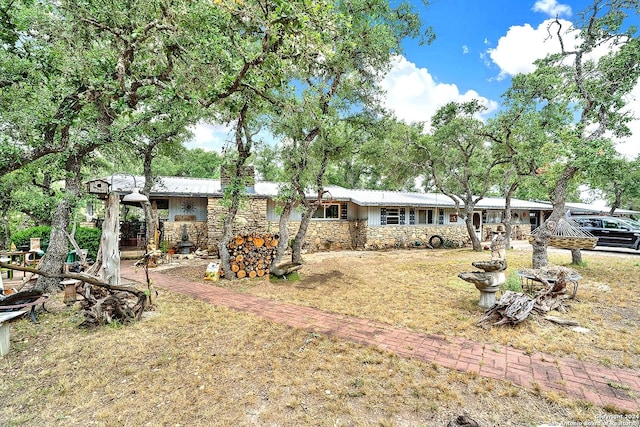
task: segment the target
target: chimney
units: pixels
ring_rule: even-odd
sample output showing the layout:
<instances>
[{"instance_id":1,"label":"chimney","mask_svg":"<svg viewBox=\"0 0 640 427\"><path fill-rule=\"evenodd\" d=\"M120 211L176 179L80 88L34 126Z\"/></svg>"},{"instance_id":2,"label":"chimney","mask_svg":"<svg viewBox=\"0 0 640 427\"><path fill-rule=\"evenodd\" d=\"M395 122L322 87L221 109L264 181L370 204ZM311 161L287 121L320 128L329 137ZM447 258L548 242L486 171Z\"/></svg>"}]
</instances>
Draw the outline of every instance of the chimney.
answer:
<instances>
[{"instance_id":1,"label":"chimney","mask_svg":"<svg viewBox=\"0 0 640 427\"><path fill-rule=\"evenodd\" d=\"M253 166L245 166L241 168L239 176L245 181L246 188L247 193L255 193L255 171ZM220 175L221 183L221 187L224 191L224 188L230 185L234 177L233 170L232 172L233 167L222 165Z\"/></svg>"}]
</instances>

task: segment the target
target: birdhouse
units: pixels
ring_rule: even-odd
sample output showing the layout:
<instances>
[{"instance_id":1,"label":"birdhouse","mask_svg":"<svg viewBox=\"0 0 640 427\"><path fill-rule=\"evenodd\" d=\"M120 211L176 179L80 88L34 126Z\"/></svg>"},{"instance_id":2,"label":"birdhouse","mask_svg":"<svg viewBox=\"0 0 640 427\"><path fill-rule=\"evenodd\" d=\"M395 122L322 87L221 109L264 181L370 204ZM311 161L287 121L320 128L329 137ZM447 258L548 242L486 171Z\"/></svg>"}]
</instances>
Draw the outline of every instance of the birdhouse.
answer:
<instances>
[{"instance_id":1,"label":"birdhouse","mask_svg":"<svg viewBox=\"0 0 640 427\"><path fill-rule=\"evenodd\" d=\"M87 183L87 187L88 193L92 194L96 194L106 196L109 192L109 182L101 179L93 180Z\"/></svg>"}]
</instances>

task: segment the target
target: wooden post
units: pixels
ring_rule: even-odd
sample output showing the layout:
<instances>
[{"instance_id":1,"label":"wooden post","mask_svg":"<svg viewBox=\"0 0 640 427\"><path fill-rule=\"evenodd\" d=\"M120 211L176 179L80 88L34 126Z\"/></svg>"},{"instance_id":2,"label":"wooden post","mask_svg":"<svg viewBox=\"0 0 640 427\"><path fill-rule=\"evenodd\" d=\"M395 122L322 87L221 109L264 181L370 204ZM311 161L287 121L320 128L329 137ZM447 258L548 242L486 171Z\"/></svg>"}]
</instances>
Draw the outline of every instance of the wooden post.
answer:
<instances>
[{"instance_id":1,"label":"wooden post","mask_svg":"<svg viewBox=\"0 0 640 427\"><path fill-rule=\"evenodd\" d=\"M120 203L118 194L111 192L108 197L105 212L105 218L103 224L101 240L102 260L102 268L101 275L103 280L110 285L115 286L120 286L120 263L119 234L119 215Z\"/></svg>"},{"instance_id":2,"label":"wooden post","mask_svg":"<svg viewBox=\"0 0 640 427\"><path fill-rule=\"evenodd\" d=\"M64 280L60 282L64 287L64 297L63 302L68 305L71 305L76 302L77 298L77 286L81 281L73 279L67 279L69 280Z\"/></svg>"}]
</instances>

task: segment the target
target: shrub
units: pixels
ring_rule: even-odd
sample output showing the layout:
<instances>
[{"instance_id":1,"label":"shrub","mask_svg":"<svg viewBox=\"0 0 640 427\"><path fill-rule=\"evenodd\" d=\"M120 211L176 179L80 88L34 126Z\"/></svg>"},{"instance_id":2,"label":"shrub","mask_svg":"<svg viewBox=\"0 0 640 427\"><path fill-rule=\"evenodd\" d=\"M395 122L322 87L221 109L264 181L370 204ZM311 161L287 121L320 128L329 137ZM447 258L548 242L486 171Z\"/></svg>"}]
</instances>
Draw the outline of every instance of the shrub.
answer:
<instances>
[{"instance_id":1,"label":"shrub","mask_svg":"<svg viewBox=\"0 0 640 427\"><path fill-rule=\"evenodd\" d=\"M101 229L97 228L92 228L80 227L76 229L75 238L80 248L88 250L88 258L95 260L97 255L97 252L99 247L101 235Z\"/></svg>"},{"instance_id":2,"label":"shrub","mask_svg":"<svg viewBox=\"0 0 640 427\"><path fill-rule=\"evenodd\" d=\"M38 226L22 230L12 235L12 241L17 247L24 246L29 246L31 238L41 238L41 247L44 251L48 247L51 229L51 226ZM101 236L101 230L96 228L90 228L80 227L76 229L75 238L80 248L88 249L88 257L95 260L96 258Z\"/></svg>"},{"instance_id":3,"label":"shrub","mask_svg":"<svg viewBox=\"0 0 640 427\"><path fill-rule=\"evenodd\" d=\"M502 286L502 290L509 290L515 292L521 292L523 291L521 282L520 277L516 271L511 271L508 277L506 282Z\"/></svg>"},{"instance_id":4,"label":"shrub","mask_svg":"<svg viewBox=\"0 0 640 427\"><path fill-rule=\"evenodd\" d=\"M29 247L31 238L41 238L41 246L44 250L48 246L51 229L51 226L36 226L38 227L33 227L22 230L15 233L11 236L11 240L15 245L17 247L25 246Z\"/></svg>"}]
</instances>

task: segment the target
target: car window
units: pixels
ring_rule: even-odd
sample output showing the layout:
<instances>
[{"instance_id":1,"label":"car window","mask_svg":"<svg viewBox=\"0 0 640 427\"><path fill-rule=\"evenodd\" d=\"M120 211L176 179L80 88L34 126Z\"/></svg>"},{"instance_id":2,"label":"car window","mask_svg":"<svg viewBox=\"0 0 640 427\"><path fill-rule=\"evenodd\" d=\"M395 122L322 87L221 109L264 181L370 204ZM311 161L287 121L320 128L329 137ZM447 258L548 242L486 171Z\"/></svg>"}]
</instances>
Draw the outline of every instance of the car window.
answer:
<instances>
[{"instance_id":1,"label":"car window","mask_svg":"<svg viewBox=\"0 0 640 427\"><path fill-rule=\"evenodd\" d=\"M585 218L575 219L577 223L584 227L590 227L599 228L600 226L599 221L595 219Z\"/></svg>"},{"instance_id":2,"label":"car window","mask_svg":"<svg viewBox=\"0 0 640 427\"><path fill-rule=\"evenodd\" d=\"M620 228L618 223L610 220L603 220L604 228L609 229L616 229Z\"/></svg>"}]
</instances>

